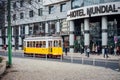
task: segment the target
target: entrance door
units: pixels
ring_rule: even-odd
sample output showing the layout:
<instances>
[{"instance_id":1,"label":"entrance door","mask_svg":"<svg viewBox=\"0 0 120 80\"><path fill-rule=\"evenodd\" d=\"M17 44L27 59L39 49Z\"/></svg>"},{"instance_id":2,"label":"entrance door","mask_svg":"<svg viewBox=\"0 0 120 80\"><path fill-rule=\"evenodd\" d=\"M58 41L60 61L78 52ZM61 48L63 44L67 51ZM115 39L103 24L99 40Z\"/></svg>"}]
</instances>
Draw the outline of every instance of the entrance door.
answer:
<instances>
[{"instance_id":1,"label":"entrance door","mask_svg":"<svg viewBox=\"0 0 120 80\"><path fill-rule=\"evenodd\" d=\"M90 47L93 52L100 53L101 51L101 45L102 47L101 42L102 44L101 39L101 29L100 22L91 22L90 25Z\"/></svg>"}]
</instances>

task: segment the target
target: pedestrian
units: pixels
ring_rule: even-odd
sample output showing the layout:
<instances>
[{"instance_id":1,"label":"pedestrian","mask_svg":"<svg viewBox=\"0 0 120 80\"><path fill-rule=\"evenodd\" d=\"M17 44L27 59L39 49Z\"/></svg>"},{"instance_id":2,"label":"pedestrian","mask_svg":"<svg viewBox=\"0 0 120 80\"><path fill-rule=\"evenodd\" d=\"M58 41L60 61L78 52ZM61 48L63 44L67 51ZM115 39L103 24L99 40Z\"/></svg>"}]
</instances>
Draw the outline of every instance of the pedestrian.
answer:
<instances>
[{"instance_id":1,"label":"pedestrian","mask_svg":"<svg viewBox=\"0 0 120 80\"><path fill-rule=\"evenodd\" d=\"M87 48L87 57L89 57L90 52L90 48L88 46Z\"/></svg>"},{"instance_id":2,"label":"pedestrian","mask_svg":"<svg viewBox=\"0 0 120 80\"><path fill-rule=\"evenodd\" d=\"M66 57L67 56L68 44L68 42L66 40L64 43L65 53Z\"/></svg>"},{"instance_id":3,"label":"pedestrian","mask_svg":"<svg viewBox=\"0 0 120 80\"><path fill-rule=\"evenodd\" d=\"M3 47L5 51L7 48L6 43Z\"/></svg>"},{"instance_id":4,"label":"pedestrian","mask_svg":"<svg viewBox=\"0 0 120 80\"><path fill-rule=\"evenodd\" d=\"M108 58L108 50L107 46L105 46L104 51L104 59L105 57Z\"/></svg>"},{"instance_id":5,"label":"pedestrian","mask_svg":"<svg viewBox=\"0 0 120 80\"><path fill-rule=\"evenodd\" d=\"M98 54L98 46L96 45L95 49L95 53Z\"/></svg>"}]
</instances>

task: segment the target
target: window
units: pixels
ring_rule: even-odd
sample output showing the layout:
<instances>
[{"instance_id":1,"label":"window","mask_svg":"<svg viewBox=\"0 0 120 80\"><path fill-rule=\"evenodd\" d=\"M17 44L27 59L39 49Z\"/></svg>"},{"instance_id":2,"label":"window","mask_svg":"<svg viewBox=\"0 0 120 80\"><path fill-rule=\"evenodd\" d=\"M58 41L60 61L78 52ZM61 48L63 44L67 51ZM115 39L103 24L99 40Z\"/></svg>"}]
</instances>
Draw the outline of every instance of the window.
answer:
<instances>
[{"instance_id":1,"label":"window","mask_svg":"<svg viewBox=\"0 0 120 80\"><path fill-rule=\"evenodd\" d=\"M43 15L43 9L41 8L39 9L38 10L38 15L41 16Z\"/></svg>"},{"instance_id":2,"label":"window","mask_svg":"<svg viewBox=\"0 0 120 80\"><path fill-rule=\"evenodd\" d=\"M49 6L49 14L53 14L55 10L54 6Z\"/></svg>"},{"instance_id":3,"label":"window","mask_svg":"<svg viewBox=\"0 0 120 80\"><path fill-rule=\"evenodd\" d=\"M42 2L42 0L38 0L38 2Z\"/></svg>"},{"instance_id":4,"label":"window","mask_svg":"<svg viewBox=\"0 0 120 80\"><path fill-rule=\"evenodd\" d=\"M66 3L62 4L60 6L60 12L65 12L66 10Z\"/></svg>"},{"instance_id":5,"label":"window","mask_svg":"<svg viewBox=\"0 0 120 80\"><path fill-rule=\"evenodd\" d=\"M20 7L24 7L23 6L24 1L22 0L20 2Z\"/></svg>"},{"instance_id":6,"label":"window","mask_svg":"<svg viewBox=\"0 0 120 80\"><path fill-rule=\"evenodd\" d=\"M13 8L16 8L17 6L15 1L13 4Z\"/></svg>"},{"instance_id":7,"label":"window","mask_svg":"<svg viewBox=\"0 0 120 80\"><path fill-rule=\"evenodd\" d=\"M24 12L20 13L20 19L23 19L24 17L24 13L22 13Z\"/></svg>"},{"instance_id":8,"label":"window","mask_svg":"<svg viewBox=\"0 0 120 80\"><path fill-rule=\"evenodd\" d=\"M71 5L72 9L77 8L84 6L84 4L83 0L72 0L71 3L72 1Z\"/></svg>"},{"instance_id":9,"label":"window","mask_svg":"<svg viewBox=\"0 0 120 80\"><path fill-rule=\"evenodd\" d=\"M34 15L33 14L33 10L32 10L30 11L29 12L29 17L33 17Z\"/></svg>"},{"instance_id":10,"label":"window","mask_svg":"<svg viewBox=\"0 0 120 80\"><path fill-rule=\"evenodd\" d=\"M32 0L28 0L28 3L31 4L32 2Z\"/></svg>"},{"instance_id":11,"label":"window","mask_svg":"<svg viewBox=\"0 0 120 80\"><path fill-rule=\"evenodd\" d=\"M13 15L13 20L16 20L16 14Z\"/></svg>"}]
</instances>

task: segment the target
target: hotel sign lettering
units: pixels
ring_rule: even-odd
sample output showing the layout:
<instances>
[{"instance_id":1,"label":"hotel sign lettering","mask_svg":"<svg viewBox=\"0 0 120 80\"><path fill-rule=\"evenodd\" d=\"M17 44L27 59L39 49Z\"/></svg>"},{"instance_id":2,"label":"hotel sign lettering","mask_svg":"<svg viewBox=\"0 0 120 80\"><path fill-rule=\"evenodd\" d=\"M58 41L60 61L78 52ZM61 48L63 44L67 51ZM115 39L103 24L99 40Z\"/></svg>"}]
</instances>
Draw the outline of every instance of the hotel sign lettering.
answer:
<instances>
[{"instance_id":1,"label":"hotel sign lettering","mask_svg":"<svg viewBox=\"0 0 120 80\"><path fill-rule=\"evenodd\" d=\"M67 16L68 14L67 19L67 20L71 20L76 19L89 17L100 16L105 15L120 14L120 5L119 7L120 2L115 2L113 3L109 3L97 5L89 6L76 9L68 11Z\"/></svg>"}]
</instances>

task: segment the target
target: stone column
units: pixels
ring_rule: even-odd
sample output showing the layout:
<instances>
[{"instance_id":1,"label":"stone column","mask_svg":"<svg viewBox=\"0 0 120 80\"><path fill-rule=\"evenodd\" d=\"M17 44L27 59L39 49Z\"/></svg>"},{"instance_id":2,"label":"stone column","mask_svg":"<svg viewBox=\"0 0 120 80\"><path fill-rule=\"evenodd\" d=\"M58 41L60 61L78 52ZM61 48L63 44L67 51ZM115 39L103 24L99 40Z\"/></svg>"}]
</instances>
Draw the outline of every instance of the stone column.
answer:
<instances>
[{"instance_id":1,"label":"stone column","mask_svg":"<svg viewBox=\"0 0 120 80\"><path fill-rule=\"evenodd\" d=\"M70 30L69 39L70 51L72 54L74 51L74 21L70 21Z\"/></svg>"},{"instance_id":2,"label":"stone column","mask_svg":"<svg viewBox=\"0 0 120 80\"><path fill-rule=\"evenodd\" d=\"M48 22L46 22L45 25L45 35L48 36Z\"/></svg>"},{"instance_id":3,"label":"stone column","mask_svg":"<svg viewBox=\"0 0 120 80\"><path fill-rule=\"evenodd\" d=\"M21 33L21 27L23 26L19 26L19 50L23 49L21 48L22 42L21 35L20 37Z\"/></svg>"},{"instance_id":4,"label":"stone column","mask_svg":"<svg viewBox=\"0 0 120 80\"><path fill-rule=\"evenodd\" d=\"M85 46L89 46L90 44L90 37L89 32L90 34L89 27L89 19L84 19L84 44Z\"/></svg>"},{"instance_id":5,"label":"stone column","mask_svg":"<svg viewBox=\"0 0 120 80\"><path fill-rule=\"evenodd\" d=\"M60 32L60 23L61 22L57 21L56 26L56 31L58 35Z\"/></svg>"},{"instance_id":6,"label":"stone column","mask_svg":"<svg viewBox=\"0 0 120 80\"><path fill-rule=\"evenodd\" d=\"M29 33L29 26L27 24L25 27L25 35L28 35Z\"/></svg>"},{"instance_id":7,"label":"stone column","mask_svg":"<svg viewBox=\"0 0 120 80\"><path fill-rule=\"evenodd\" d=\"M107 18L108 17L104 16L102 18L102 52L104 55L104 47L107 46L108 39L107 28Z\"/></svg>"}]
</instances>

